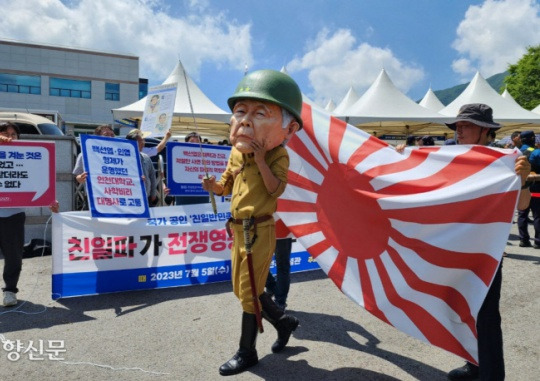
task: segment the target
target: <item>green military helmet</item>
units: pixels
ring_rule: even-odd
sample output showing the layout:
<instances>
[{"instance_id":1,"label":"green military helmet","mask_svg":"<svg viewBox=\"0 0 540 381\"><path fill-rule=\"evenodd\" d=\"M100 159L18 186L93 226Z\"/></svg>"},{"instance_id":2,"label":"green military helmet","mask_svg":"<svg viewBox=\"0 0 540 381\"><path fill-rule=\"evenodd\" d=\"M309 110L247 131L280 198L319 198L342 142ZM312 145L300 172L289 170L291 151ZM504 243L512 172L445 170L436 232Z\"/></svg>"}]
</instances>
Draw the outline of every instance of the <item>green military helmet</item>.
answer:
<instances>
[{"instance_id":1,"label":"green military helmet","mask_svg":"<svg viewBox=\"0 0 540 381\"><path fill-rule=\"evenodd\" d=\"M281 72L273 70L259 70L248 74L242 78L234 93L228 100L228 105L232 111L235 104L239 99L253 99L271 102L276 104L290 112L297 119L300 130L303 125L301 116L302 104L302 95L298 85L290 76Z\"/></svg>"}]
</instances>

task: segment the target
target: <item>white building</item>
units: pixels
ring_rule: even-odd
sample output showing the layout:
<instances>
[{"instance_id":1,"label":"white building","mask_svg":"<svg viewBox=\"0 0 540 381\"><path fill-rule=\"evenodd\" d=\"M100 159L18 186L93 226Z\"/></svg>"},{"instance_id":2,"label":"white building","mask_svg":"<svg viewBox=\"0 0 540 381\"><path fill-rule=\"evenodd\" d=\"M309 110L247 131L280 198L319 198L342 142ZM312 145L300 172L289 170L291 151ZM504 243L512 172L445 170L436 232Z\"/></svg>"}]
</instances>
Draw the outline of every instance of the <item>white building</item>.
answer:
<instances>
[{"instance_id":1,"label":"white building","mask_svg":"<svg viewBox=\"0 0 540 381\"><path fill-rule=\"evenodd\" d=\"M0 108L5 109L47 110L60 112L66 126L66 131L74 130L78 132L92 130L98 125L113 122L111 110L134 102L146 95L148 85L147 80L139 79L139 57L133 55L94 51L57 46L38 44L7 40L0 40Z\"/></svg>"}]
</instances>

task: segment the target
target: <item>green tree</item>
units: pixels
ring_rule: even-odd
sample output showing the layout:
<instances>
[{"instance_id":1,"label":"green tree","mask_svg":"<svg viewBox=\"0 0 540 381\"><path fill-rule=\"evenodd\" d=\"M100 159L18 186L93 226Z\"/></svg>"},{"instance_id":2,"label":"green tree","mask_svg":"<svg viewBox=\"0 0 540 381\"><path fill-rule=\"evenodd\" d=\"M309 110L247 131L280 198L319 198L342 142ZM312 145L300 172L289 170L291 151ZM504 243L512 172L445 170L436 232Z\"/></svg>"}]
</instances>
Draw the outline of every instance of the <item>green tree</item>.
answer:
<instances>
[{"instance_id":1,"label":"green tree","mask_svg":"<svg viewBox=\"0 0 540 381\"><path fill-rule=\"evenodd\" d=\"M508 91L519 104L526 109L531 110L540 104L540 45L528 47L527 53L514 65L509 65L508 70L509 74L504 81L506 83Z\"/></svg>"}]
</instances>

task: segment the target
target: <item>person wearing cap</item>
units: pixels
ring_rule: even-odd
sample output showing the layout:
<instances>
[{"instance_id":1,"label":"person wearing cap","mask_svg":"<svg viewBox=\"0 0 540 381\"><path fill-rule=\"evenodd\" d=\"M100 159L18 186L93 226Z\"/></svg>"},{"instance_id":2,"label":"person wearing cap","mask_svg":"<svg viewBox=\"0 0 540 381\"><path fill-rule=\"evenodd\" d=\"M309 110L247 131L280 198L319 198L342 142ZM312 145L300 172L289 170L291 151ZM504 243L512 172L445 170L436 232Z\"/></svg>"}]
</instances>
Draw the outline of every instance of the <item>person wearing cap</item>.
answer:
<instances>
[{"instance_id":1,"label":"person wearing cap","mask_svg":"<svg viewBox=\"0 0 540 381\"><path fill-rule=\"evenodd\" d=\"M520 240L519 247L531 247L530 236L528 230L529 218L529 214L532 210L533 220L533 224L535 232L534 239L534 248L540 249L540 183L533 182L530 186L531 194L531 202L527 208L518 211L518 216L517 223ZM529 160L533 172L539 173L540 169L540 151L535 146L535 133L531 130L530 130L520 132L520 140L522 144L520 150Z\"/></svg>"},{"instance_id":2,"label":"person wearing cap","mask_svg":"<svg viewBox=\"0 0 540 381\"><path fill-rule=\"evenodd\" d=\"M218 181L213 177L203 180L203 188L221 196L232 194L231 205L232 217L227 224L234 234L231 259L233 291L239 300L243 309L239 349L233 357L219 368L220 375L235 375L258 363L255 345L258 330L254 299L250 283L250 275L242 222L250 218L254 225L249 232L252 244L253 275L256 293L259 297L262 316L276 328L279 337L272 346L273 353L283 350L300 321L294 317L286 314L276 306L270 295L263 292L276 242L273 214L276 210L278 197L283 193L287 184L289 157L284 145L303 125L301 117L302 97L299 87L289 75L273 70L260 70L248 74L242 78L234 93L227 101L232 112L230 136L232 147L226 170Z\"/></svg>"},{"instance_id":3,"label":"person wearing cap","mask_svg":"<svg viewBox=\"0 0 540 381\"><path fill-rule=\"evenodd\" d=\"M149 156L142 152L144 145L144 138L150 133L144 132L138 129L132 129L126 136L126 140L132 140L136 141L138 146L143 172L143 178L146 192L147 196L150 206L154 206L157 200L157 181L156 176L155 169L151 160Z\"/></svg>"},{"instance_id":4,"label":"person wearing cap","mask_svg":"<svg viewBox=\"0 0 540 381\"><path fill-rule=\"evenodd\" d=\"M522 131L520 134L520 139L521 145L519 148L524 155L528 157L529 157L532 152L535 148L535 135L533 131L531 130L525 130L527 131Z\"/></svg>"},{"instance_id":5,"label":"person wearing cap","mask_svg":"<svg viewBox=\"0 0 540 381\"><path fill-rule=\"evenodd\" d=\"M502 281L502 260L483 303L479 311L476 322L478 343L479 366L467 362L463 367L455 369L448 373L448 379L453 380L503 380L505 376L503 349L503 343L499 305ZM493 121L493 111L487 104L464 104L460 109L456 119L451 123L447 123L448 127L455 131L458 144L487 145L489 132L500 128L499 124ZM526 181L530 171L530 164L525 156L521 156L516 159L515 168L516 173L521 179L522 187L517 204L518 210L524 209L528 206L531 196ZM490 207L485 204L481 207Z\"/></svg>"}]
</instances>

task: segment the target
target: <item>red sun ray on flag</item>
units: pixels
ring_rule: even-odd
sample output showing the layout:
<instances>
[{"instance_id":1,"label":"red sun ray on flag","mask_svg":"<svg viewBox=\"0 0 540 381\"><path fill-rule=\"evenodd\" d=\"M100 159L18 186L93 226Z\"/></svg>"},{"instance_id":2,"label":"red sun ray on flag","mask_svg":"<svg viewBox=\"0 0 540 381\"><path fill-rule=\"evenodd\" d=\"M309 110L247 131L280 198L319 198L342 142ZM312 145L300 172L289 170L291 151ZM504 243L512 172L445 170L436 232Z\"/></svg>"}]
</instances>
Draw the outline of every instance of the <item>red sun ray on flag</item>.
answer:
<instances>
[{"instance_id":1,"label":"red sun ray on flag","mask_svg":"<svg viewBox=\"0 0 540 381\"><path fill-rule=\"evenodd\" d=\"M407 150L401 154L384 142L340 120L304 104L302 115L304 126L287 145L290 163L287 188L278 203L278 215L298 240L343 293L380 319L408 334L451 352L476 364L478 359L477 348L476 317L500 262L510 229L521 183L513 170L518 151L492 149L481 146L449 146Z\"/></svg>"}]
</instances>

